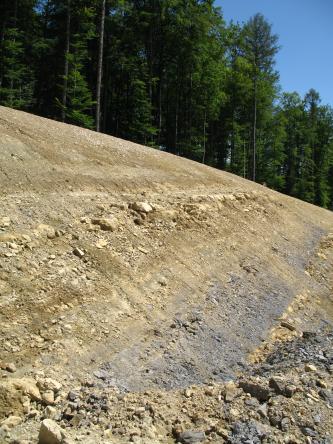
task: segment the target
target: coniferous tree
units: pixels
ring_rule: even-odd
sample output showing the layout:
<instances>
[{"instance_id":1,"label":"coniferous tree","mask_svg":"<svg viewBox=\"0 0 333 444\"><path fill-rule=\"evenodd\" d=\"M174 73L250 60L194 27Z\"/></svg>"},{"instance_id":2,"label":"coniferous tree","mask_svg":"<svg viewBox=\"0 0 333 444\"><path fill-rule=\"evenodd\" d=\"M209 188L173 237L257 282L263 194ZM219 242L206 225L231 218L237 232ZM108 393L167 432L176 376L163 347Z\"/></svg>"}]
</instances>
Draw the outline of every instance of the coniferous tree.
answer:
<instances>
[{"instance_id":1,"label":"coniferous tree","mask_svg":"<svg viewBox=\"0 0 333 444\"><path fill-rule=\"evenodd\" d=\"M285 159L283 167L285 178L285 185L284 190L288 195L296 196L297 192L296 188L299 175L300 167L299 163L300 157L301 147L304 143L304 129L305 119L303 103L301 97L295 92L293 93L284 93L281 98L280 109L280 114L285 132L285 141L284 145Z\"/></svg>"},{"instance_id":2,"label":"coniferous tree","mask_svg":"<svg viewBox=\"0 0 333 444\"><path fill-rule=\"evenodd\" d=\"M94 125L93 109L95 103L92 97L92 91L88 84L87 71L90 58L88 50L89 43L95 36L95 9L86 0L66 0L66 3L60 2L58 7L60 10L55 8L55 18L61 21L55 24L59 27L65 26L65 37L62 48L63 52L64 68L64 73L58 76L62 78L61 95L61 99L56 97L56 102L61 112L61 120L72 123L92 129ZM65 23L61 23L62 17Z\"/></svg>"},{"instance_id":3,"label":"coniferous tree","mask_svg":"<svg viewBox=\"0 0 333 444\"><path fill-rule=\"evenodd\" d=\"M104 35L105 17L105 12L106 4L105 0L101 0L100 11L99 35L98 61L97 72L96 98L96 131L100 131L101 107L101 87L102 83L103 61Z\"/></svg>"},{"instance_id":4,"label":"coniferous tree","mask_svg":"<svg viewBox=\"0 0 333 444\"><path fill-rule=\"evenodd\" d=\"M66 118L67 98L68 82L69 66L70 50L71 28L71 0L67 0L65 8L66 8L66 35L65 40L64 63L63 86L62 97L62 101L61 118L64 123Z\"/></svg>"},{"instance_id":5,"label":"coniferous tree","mask_svg":"<svg viewBox=\"0 0 333 444\"><path fill-rule=\"evenodd\" d=\"M252 180L256 180L257 135L257 127L260 126L266 107L269 106L274 98L274 87L278 79L278 75L274 70L274 58L278 50L277 41L278 39L276 35L272 34L271 26L265 19L262 14L257 14L246 23L244 30L244 55L251 67L251 76L253 85L252 110Z\"/></svg>"},{"instance_id":6,"label":"coniferous tree","mask_svg":"<svg viewBox=\"0 0 333 444\"><path fill-rule=\"evenodd\" d=\"M11 107L21 109L28 109L33 105L34 85L34 74L28 59L29 55L28 51L29 37L32 39L31 32L31 26L29 22L34 23L34 9L36 2L31 0L16 0L12 1L4 0L0 7L0 25L1 29L0 42L0 104Z\"/></svg>"},{"instance_id":7,"label":"coniferous tree","mask_svg":"<svg viewBox=\"0 0 333 444\"><path fill-rule=\"evenodd\" d=\"M240 26L232 24L228 29L227 40L227 53L224 90L226 98L220 111L220 118L218 124L217 136L215 144L217 149L217 163L220 168L228 169L232 172L243 176L244 177L249 177L250 118L251 96L252 81L251 80L251 67L244 55L244 35Z\"/></svg>"}]
</instances>

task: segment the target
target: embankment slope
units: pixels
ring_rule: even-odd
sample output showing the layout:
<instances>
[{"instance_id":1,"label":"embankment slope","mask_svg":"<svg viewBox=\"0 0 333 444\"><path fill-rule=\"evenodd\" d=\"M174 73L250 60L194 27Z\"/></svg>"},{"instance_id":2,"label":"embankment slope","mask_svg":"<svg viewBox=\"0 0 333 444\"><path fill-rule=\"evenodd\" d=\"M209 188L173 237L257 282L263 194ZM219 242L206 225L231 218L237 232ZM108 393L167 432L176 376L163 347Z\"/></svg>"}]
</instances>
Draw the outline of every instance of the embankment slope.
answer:
<instances>
[{"instance_id":1,"label":"embankment slope","mask_svg":"<svg viewBox=\"0 0 333 444\"><path fill-rule=\"evenodd\" d=\"M280 194L254 183L194 162L116 138L0 107L0 332L1 358L5 363L14 362L17 368L15 378L43 371L65 384L90 378L123 391L141 391L149 389L177 389L210 381L221 382L244 370L248 356L267 339L295 299L308 307L294 322L300 330L304 323L319 322L325 315L316 316L311 300L327 299L330 287L330 257L318 250L333 228L333 213ZM6 405L1 405L0 413L6 415ZM310 272L314 263L321 272Z\"/></svg>"}]
</instances>

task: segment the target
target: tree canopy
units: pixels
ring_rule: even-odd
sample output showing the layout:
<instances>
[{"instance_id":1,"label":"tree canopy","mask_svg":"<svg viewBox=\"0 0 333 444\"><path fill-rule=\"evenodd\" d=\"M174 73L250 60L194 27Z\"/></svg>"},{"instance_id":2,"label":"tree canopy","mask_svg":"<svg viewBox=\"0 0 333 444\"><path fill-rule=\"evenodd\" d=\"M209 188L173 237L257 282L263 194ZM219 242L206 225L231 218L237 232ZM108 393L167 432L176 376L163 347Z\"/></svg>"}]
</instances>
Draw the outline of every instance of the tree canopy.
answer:
<instances>
[{"instance_id":1,"label":"tree canopy","mask_svg":"<svg viewBox=\"0 0 333 444\"><path fill-rule=\"evenodd\" d=\"M312 203L333 209L333 112L331 107L321 103L319 92L312 89L302 98L297 92L281 92L275 58L279 49L278 38L272 31L272 25L259 13L243 24L225 22L222 9L216 7L212 0L4 0L0 4L0 104L107 133L202 162L229 171Z\"/></svg>"}]
</instances>

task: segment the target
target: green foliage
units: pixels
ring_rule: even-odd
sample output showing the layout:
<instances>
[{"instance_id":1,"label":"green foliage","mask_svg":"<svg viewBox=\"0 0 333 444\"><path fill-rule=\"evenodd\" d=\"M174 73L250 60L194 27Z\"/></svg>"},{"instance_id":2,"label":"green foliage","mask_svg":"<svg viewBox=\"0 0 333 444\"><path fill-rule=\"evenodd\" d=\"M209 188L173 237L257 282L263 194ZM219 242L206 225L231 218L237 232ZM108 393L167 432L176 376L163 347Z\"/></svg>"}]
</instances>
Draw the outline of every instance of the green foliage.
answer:
<instances>
[{"instance_id":1,"label":"green foliage","mask_svg":"<svg viewBox=\"0 0 333 444\"><path fill-rule=\"evenodd\" d=\"M0 90L0 103L4 106L20 109L26 109L31 105L33 97L33 85L32 74L24 62L24 48L22 43L23 37L17 28L11 28L5 33L2 51L2 60L4 73Z\"/></svg>"},{"instance_id":2,"label":"green foliage","mask_svg":"<svg viewBox=\"0 0 333 444\"><path fill-rule=\"evenodd\" d=\"M94 128L93 107L95 103L92 96L92 92L89 87L86 75L86 66L90 61L88 50L88 44L95 36L95 27L94 25L95 11L91 8L72 2L72 14L77 23L77 32L73 34L71 39L70 50L66 57L68 62L69 68L67 79L67 101L65 111L66 121L77 125L92 129Z\"/></svg>"},{"instance_id":3,"label":"green foliage","mask_svg":"<svg viewBox=\"0 0 333 444\"><path fill-rule=\"evenodd\" d=\"M36 2L32 0L11 1L3 0L0 5L0 104L20 109L28 109L32 106L34 99L34 90L35 82L34 73L29 58L31 56L29 47L33 41L33 37L31 25L34 23L35 15L33 9Z\"/></svg>"},{"instance_id":4,"label":"green foliage","mask_svg":"<svg viewBox=\"0 0 333 444\"><path fill-rule=\"evenodd\" d=\"M285 129L286 137L284 145L284 150L286 154L284 167L286 179L286 183L283 191L301 199L326 207L330 206L332 193L330 186L330 168L332 155L333 115L330 107L319 105L320 101L319 94L313 90L309 90L303 101L297 93L290 93L282 95L280 106L280 115L283 119L282 123Z\"/></svg>"}]
</instances>

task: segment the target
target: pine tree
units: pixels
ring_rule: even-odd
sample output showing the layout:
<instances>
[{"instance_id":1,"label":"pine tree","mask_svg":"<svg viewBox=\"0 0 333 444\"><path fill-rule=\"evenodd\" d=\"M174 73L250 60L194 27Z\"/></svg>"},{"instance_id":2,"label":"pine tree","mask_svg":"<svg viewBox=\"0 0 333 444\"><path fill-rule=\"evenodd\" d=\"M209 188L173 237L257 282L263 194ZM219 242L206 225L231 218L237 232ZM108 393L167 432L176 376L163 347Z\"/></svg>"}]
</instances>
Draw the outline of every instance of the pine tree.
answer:
<instances>
[{"instance_id":1,"label":"pine tree","mask_svg":"<svg viewBox=\"0 0 333 444\"><path fill-rule=\"evenodd\" d=\"M67 101L68 85L69 63L70 55L70 51L71 29L71 0L67 0L65 8L66 10L66 28L65 41L64 62L63 85L61 106L61 118L62 122L65 122L66 116Z\"/></svg>"},{"instance_id":2,"label":"pine tree","mask_svg":"<svg viewBox=\"0 0 333 444\"><path fill-rule=\"evenodd\" d=\"M293 93L284 93L281 98L280 109L280 115L286 136L284 144L285 160L284 164L285 186L283 191L290 195L295 196L297 195L296 186L299 175L299 164L301 147L304 143L304 125L305 119L303 103L301 97L295 92Z\"/></svg>"},{"instance_id":3,"label":"pine tree","mask_svg":"<svg viewBox=\"0 0 333 444\"><path fill-rule=\"evenodd\" d=\"M224 88L225 96L225 100L220 111L219 126L219 130L217 131L215 144L218 148L217 153L217 163L220 168L227 169L236 174L242 175L244 177L249 177L249 163L250 119L251 95L252 84L251 77L251 66L243 55L244 37L242 29L239 25L231 24L226 35L227 46L225 80Z\"/></svg>"},{"instance_id":4,"label":"pine tree","mask_svg":"<svg viewBox=\"0 0 333 444\"><path fill-rule=\"evenodd\" d=\"M1 28L0 49L0 104L14 108L23 109L28 109L33 105L34 83L34 74L27 60L28 55L27 46L27 38L30 37L30 31L29 20L34 23L34 7L36 2L25 0L15 0L12 2L5 0L0 9L1 18L0 24Z\"/></svg>"},{"instance_id":5,"label":"pine tree","mask_svg":"<svg viewBox=\"0 0 333 444\"><path fill-rule=\"evenodd\" d=\"M57 99L57 103L61 111L61 118L67 122L92 129L94 125L93 109L95 103L92 96L92 91L88 84L87 73L87 67L89 60L88 44L95 36L95 12L94 8L79 0L67 0L65 9L66 32L64 54L65 59L62 91L62 99Z\"/></svg>"},{"instance_id":6,"label":"pine tree","mask_svg":"<svg viewBox=\"0 0 333 444\"><path fill-rule=\"evenodd\" d=\"M253 85L252 128L252 179L256 182L257 132L257 127L261 124L260 120L265 111L265 107L274 99L274 87L278 79L278 75L274 70L275 56L278 50L277 41L278 39L276 35L272 34L271 26L261 14L257 14L246 23L244 30L244 54L251 67L251 74Z\"/></svg>"},{"instance_id":7,"label":"pine tree","mask_svg":"<svg viewBox=\"0 0 333 444\"><path fill-rule=\"evenodd\" d=\"M105 0L101 0L100 5L100 11L99 34L99 38L98 61L97 74L96 97L96 129L99 133L100 129L101 107L101 89L102 83L103 61L104 35L105 17L105 12L106 4Z\"/></svg>"}]
</instances>

